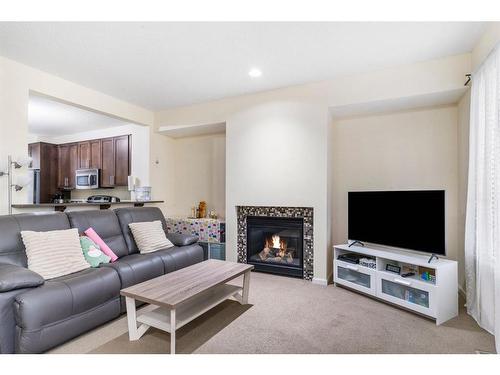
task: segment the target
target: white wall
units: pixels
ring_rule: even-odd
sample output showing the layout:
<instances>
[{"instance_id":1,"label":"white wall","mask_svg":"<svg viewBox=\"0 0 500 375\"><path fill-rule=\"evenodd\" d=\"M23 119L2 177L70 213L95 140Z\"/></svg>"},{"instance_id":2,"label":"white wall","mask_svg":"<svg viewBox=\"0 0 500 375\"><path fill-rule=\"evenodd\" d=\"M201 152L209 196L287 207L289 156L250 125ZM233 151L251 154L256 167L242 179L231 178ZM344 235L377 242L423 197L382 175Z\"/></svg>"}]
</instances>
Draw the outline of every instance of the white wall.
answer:
<instances>
[{"instance_id":1,"label":"white wall","mask_svg":"<svg viewBox=\"0 0 500 375\"><path fill-rule=\"evenodd\" d=\"M323 280L331 275L330 247L334 240L340 241L341 236L332 236L329 232L338 230L332 217L334 213L329 202L337 198L328 191L333 191L338 180L329 178L329 161L335 152L335 145L331 149L329 139L335 136L329 127L328 107L348 106L381 101L402 100L409 101L413 98L437 96L463 90L464 74L470 71L470 54L456 56L362 74L340 77L334 80L230 98L157 112L154 127L226 122L226 206L227 254L229 259L236 259L236 205L294 205L314 207L315 263L315 278ZM280 149L278 138L296 146L295 152ZM454 166L455 170L454 188L450 185L456 200L457 171L457 151L455 146ZM301 170L300 176L294 176L291 166L294 162ZM437 161L439 165L448 165L450 160ZM456 223L453 239L456 245ZM418 180L413 188L423 181Z\"/></svg>"},{"instance_id":2,"label":"white wall","mask_svg":"<svg viewBox=\"0 0 500 375\"><path fill-rule=\"evenodd\" d=\"M444 189L446 193L446 236L447 254L449 258L464 261L458 254L463 253L463 238L458 239L458 114L456 106L424 109L341 120L332 123L333 161L332 167L333 189L333 242L338 243L345 243L347 239L347 192L360 190ZM463 280L463 263L460 263L460 276Z\"/></svg>"},{"instance_id":3,"label":"white wall","mask_svg":"<svg viewBox=\"0 0 500 375\"><path fill-rule=\"evenodd\" d=\"M224 133L204 136L182 138L173 140L175 170L171 173L175 175L174 198L168 214L172 216L188 216L191 212L191 207L196 206L203 200L207 202L208 210L215 210L220 217L225 217L225 210L226 160L225 156L226 138Z\"/></svg>"},{"instance_id":4,"label":"white wall","mask_svg":"<svg viewBox=\"0 0 500 375\"><path fill-rule=\"evenodd\" d=\"M169 215L173 210L175 203L175 171L176 167L175 162L175 157L174 140L170 138L155 132L154 128L150 126L150 181L152 188L152 197L156 200L162 200L165 202L158 205L162 210L165 215Z\"/></svg>"},{"instance_id":5,"label":"white wall","mask_svg":"<svg viewBox=\"0 0 500 375\"><path fill-rule=\"evenodd\" d=\"M140 124L151 125L154 120L155 128L150 130L150 177L154 198L168 201L162 206L166 213L175 208L175 141L156 133L158 126L227 122L226 170L228 178L226 182L226 215L228 223L228 257L235 259L236 227L234 205L239 204L285 204L313 206L315 210L315 277L322 279L327 278L331 270L328 260L328 171L328 107L445 93L463 88L463 75L470 70L470 53L447 58L362 74L340 77L330 81L276 90L163 111L155 113L3 58L0 59L0 159L4 159L6 155L24 153L27 141L27 104L30 90ZM294 155L286 151L275 152L268 140L267 134L280 135L298 147ZM272 174L270 167L276 170L286 188L279 188L272 178L270 186L250 184L249 178L241 177L248 171L257 172L253 181L267 182ZM288 167L284 167L285 155L305 169L303 182L299 184L296 176L290 176ZM267 155L254 156L258 150L263 150ZM5 204L2 200L0 211L5 212ZM0 189L2 196L7 193Z\"/></svg>"},{"instance_id":6,"label":"white wall","mask_svg":"<svg viewBox=\"0 0 500 375\"><path fill-rule=\"evenodd\" d=\"M236 205L314 207L314 278L327 280L327 196L326 192L327 186L326 172L327 164L326 151L327 111L325 107L302 100L290 99L273 101L250 107L229 118L226 124L227 141L226 212L227 249L236 249L237 228L236 223ZM228 251L228 259L236 260L236 251Z\"/></svg>"}]
</instances>

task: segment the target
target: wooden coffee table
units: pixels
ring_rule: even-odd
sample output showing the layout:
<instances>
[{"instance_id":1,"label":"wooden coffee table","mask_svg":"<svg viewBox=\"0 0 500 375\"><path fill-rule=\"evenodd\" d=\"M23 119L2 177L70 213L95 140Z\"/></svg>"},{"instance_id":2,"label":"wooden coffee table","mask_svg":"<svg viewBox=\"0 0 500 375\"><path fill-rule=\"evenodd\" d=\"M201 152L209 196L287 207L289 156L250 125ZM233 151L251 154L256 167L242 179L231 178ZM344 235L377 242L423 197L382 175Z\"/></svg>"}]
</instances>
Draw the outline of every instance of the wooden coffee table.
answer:
<instances>
[{"instance_id":1,"label":"wooden coffee table","mask_svg":"<svg viewBox=\"0 0 500 375\"><path fill-rule=\"evenodd\" d=\"M175 331L228 298L233 297L242 304L248 304L249 285L251 270L255 267L247 264L222 261L211 259L121 290L121 295L126 297L126 303L129 337L131 341L139 339L151 326L170 333L171 347L171 354L175 354ZM135 300L144 302L158 307L152 311L137 315ZM243 274L243 287L227 284L227 282Z\"/></svg>"}]
</instances>

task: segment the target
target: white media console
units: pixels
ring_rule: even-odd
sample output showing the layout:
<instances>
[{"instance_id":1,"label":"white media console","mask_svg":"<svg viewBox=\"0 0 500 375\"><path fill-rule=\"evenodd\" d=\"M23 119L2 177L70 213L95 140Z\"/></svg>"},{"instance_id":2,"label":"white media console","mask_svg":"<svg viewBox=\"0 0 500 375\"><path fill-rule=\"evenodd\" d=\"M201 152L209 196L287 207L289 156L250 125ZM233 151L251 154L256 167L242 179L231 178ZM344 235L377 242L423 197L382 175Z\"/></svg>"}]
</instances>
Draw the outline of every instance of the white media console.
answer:
<instances>
[{"instance_id":1,"label":"white media console","mask_svg":"<svg viewBox=\"0 0 500 375\"><path fill-rule=\"evenodd\" d=\"M349 247L347 244L334 246L333 257L334 283L338 284L419 313L431 318L435 319L437 326L458 315L458 285L457 262L446 259L435 259L428 263L429 256L411 253L404 251L390 250L356 246ZM373 268L340 260L338 257L347 253L356 253L367 259L372 259ZM397 273L386 270L387 264L405 269L415 269L415 276L403 277ZM428 281L421 278L422 272L428 277Z\"/></svg>"}]
</instances>

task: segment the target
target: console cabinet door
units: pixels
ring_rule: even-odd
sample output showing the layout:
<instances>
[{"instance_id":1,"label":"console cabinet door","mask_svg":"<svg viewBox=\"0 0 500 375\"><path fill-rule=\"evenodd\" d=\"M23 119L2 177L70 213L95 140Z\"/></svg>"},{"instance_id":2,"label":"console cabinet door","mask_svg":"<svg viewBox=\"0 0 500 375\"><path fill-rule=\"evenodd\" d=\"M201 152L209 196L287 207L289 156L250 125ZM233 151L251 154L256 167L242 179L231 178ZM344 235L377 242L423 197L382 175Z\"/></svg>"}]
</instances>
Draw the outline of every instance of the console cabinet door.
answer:
<instances>
[{"instance_id":1,"label":"console cabinet door","mask_svg":"<svg viewBox=\"0 0 500 375\"><path fill-rule=\"evenodd\" d=\"M101 187L115 187L115 145L114 138L107 138L101 140L101 162L102 166L101 173Z\"/></svg>"},{"instance_id":2,"label":"console cabinet door","mask_svg":"<svg viewBox=\"0 0 500 375\"><path fill-rule=\"evenodd\" d=\"M432 317L436 317L436 286L426 282L408 278L403 278L398 275L391 275L386 272L379 272L378 277L377 296L380 298L390 302Z\"/></svg>"},{"instance_id":3,"label":"console cabinet door","mask_svg":"<svg viewBox=\"0 0 500 375\"><path fill-rule=\"evenodd\" d=\"M130 173L130 138L127 134L126 136L115 137L114 140L115 162L115 169L114 186L128 186L128 177Z\"/></svg>"},{"instance_id":4,"label":"console cabinet door","mask_svg":"<svg viewBox=\"0 0 500 375\"><path fill-rule=\"evenodd\" d=\"M334 266L335 266L334 273L334 281L339 284L345 285L353 289L372 295L376 296L376 271L367 267L361 266L357 264L353 264L335 259Z\"/></svg>"}]
</instances>

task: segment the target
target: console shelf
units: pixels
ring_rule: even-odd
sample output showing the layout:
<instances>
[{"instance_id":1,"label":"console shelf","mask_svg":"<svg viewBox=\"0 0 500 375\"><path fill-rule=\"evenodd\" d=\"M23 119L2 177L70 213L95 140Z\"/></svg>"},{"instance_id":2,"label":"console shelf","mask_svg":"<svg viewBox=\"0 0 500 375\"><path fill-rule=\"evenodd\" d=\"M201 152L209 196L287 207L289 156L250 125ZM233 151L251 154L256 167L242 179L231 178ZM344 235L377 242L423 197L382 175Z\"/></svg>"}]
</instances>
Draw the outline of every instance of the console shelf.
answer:
<instances>
[{"instance_id":1,"label":"console shelf","mask_svg":"<svg viewBox=\"0 0 500 375\"><path fill-rule=\"evenodd\" d=\"M346 244L334 246L333 255L334 282L339 285L344 286L429 317L435 319L437 326L458 315L458 279L457 262L446 259L436 259L428 263L430 257L403 251L355 246L350 247ZM375 268L343 261L337 257L348 253L353 253L376 262ZM386 270L388 264L407 270L415 272L415 276L403 277L397 273ZM421 278L422 272L428 276L427 281Z\"/></svg>"}]
</instances>

